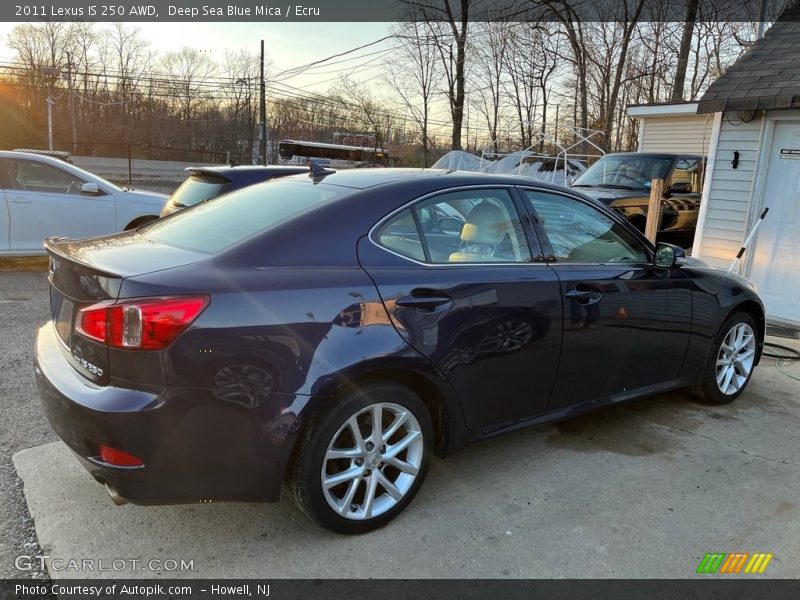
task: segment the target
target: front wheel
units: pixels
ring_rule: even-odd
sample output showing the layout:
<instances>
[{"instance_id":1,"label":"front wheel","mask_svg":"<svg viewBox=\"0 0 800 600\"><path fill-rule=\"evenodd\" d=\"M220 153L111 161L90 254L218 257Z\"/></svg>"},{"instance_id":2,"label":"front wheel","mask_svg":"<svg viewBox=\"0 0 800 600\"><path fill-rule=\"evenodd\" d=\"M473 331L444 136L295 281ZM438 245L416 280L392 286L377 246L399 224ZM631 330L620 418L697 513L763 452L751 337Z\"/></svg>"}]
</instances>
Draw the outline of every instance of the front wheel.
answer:
<instances>
[{"instance_id":1,"label":"front wheel","mask_svg":"<svg viewBox=\"0 0 800 600\"><path fill-rule=\"evenodd\" d=\"M433 429L430 416L424 403L409 389L388 383L366 383L331 400L331 406L320 409L298 442L299 446L289 473L289 483L296 502L309 517L320 525L335 532L349 534L365 533L385 525L405 508L419 489L428 467L433 439Z\"/></svg>"},{"instance_id":2,"label":"front wheel","mask_svg":"<svg viewBox=\"0 0 800 600\"><path fill-rule=\"evenodd\" d=\"M714 404L726 404L733 401L742 393L749 382L755 365L758 341L755 322L748 313L738 312L728 318L717 337L701 382L697 389L700 396Z\"/></svg>"}]
</instances>

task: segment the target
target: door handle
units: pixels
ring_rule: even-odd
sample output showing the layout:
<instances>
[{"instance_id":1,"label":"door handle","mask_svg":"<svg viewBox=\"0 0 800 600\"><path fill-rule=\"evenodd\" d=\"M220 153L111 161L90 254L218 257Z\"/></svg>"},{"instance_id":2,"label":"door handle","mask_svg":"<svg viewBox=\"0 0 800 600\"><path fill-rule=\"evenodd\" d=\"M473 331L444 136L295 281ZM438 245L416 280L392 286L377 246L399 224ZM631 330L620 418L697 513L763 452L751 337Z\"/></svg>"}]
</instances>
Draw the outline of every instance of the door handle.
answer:
<instances>
[{"instance_id":1,"label":"door handle","mask_svg":"<svg viewBox=\"0 0 800 600\"><path fill-rule=\"evenodd\" d=\"M582 304L594 304L600 301L602 295L599 291L571 289L564 294L564 297L571 300L576 300Z\"/></svg>"},{"instance_id":2,"label":"door handle","mask_svg":"<svg viewBox=\"0 0 800 600\"><path fill-rule=\"evenodd\" d=\"M432 310L452 303L452 298L443 292L435 290L420 288L412 291L410 295L402 296L395 301L396 306L425 310Z\"/></svg>"},{"instance_id":3,"label":"door handle","mask_svg":"<svg viewBox=\"0 0 800 600\"><path fill-rule=\"evenodd\" d=\"M10 202L18 204L29 204L33 202L29 199L27 199L19 197L10 197Z\"/></svg>"}]
</instances>

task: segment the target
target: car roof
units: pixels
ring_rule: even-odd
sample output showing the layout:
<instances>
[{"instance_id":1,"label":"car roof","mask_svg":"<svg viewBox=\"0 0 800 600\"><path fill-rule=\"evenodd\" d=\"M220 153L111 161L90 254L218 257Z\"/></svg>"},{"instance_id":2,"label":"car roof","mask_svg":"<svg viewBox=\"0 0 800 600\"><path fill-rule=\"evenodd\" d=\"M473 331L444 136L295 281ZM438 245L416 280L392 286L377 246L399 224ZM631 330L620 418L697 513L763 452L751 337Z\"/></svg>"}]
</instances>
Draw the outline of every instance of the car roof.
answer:
<instances>
[{"instance_id":1,"label":"car roof","mask_svg":"<svg viewBox=\"0 0 800 600\"><path fill-rule=\"evenodd\" d=\"M12 151L28 154L33 154L49 156L57 158L65 162L73 163L71 154L66 151L20 148L16 148Z\"/></svg>"},{"instance_id":2,"label":"car roof","mask_svg":"<svg viewBox=\"0 0 800 600\"><path fill-rule=\"evenodd\" d=\"M15 151L0 151L0 157L5 158L13 158L39 160L45 162L62 165L67 164L72 164L60 158L52 155L39 152L13 150Z\"/></svg>"},{"instance_id":3,"label":"car roof","mask_svg":"<svg viewBox=\"0 0 800 600\"><path fill-rule=\"evenodd\" d=\"M317 182L360 190L411 180L431 183L433 187L453 187L463 185L535 185L539 187L556 190L565 190L565 187L547 183L526 176L490 174L468 171L461 171L438 169L404 168L357 168L355 169L332 170L329 174L316 178ZM309 175L295 175L287 178L298 180L308 179Z\"/></svg>"}]
</instances>

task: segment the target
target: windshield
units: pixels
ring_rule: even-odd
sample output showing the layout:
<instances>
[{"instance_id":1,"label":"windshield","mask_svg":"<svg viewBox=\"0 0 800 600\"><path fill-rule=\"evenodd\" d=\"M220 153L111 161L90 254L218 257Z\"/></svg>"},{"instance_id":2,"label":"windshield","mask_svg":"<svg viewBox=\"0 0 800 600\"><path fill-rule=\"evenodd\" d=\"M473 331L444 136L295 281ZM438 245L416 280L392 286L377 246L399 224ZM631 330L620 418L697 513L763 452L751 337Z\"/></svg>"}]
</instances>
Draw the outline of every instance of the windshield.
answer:
<instances>
[{"instance_id":1,"label":"windshield","mask_svg":"<svg viewBox=\"0 0 800 600\"><path fill-rule=\"evenodd\" d=\"M630 154L632 155L608 155L602 158L574 181L573 187L608 187L626 189L650 190L651 180L655 178L664 179L668 176L669 170L674 158L667 156L649 156Z\"/></svg>"},{"instance_id":2,"label":"windshield","mask_svg":"<svg viewBox=\"0 0 800 600\"><path fill-rule=\"evenodd\" d=\"M309 181L279 179L241 189L196 207L190 211L182 211L166 219L157 221L139 230L139 234L148 239L187 249L211 254L215 254L253 235L270 229L319 205L353 191L349 189L321 184L314 185Z\"/></svg>"},{"instance_id":3,"label":"windshield","mask_svg":"<svg viewBox=\"0 0 800 600\"><path fill-rule=\"evenodd\" d=\"M170 197L170 203L179 207L190 207L219 195L223 187L228 183L228 179L222 177L211 175L192 175L180 185Z\"/></svg>"}]
</instances>

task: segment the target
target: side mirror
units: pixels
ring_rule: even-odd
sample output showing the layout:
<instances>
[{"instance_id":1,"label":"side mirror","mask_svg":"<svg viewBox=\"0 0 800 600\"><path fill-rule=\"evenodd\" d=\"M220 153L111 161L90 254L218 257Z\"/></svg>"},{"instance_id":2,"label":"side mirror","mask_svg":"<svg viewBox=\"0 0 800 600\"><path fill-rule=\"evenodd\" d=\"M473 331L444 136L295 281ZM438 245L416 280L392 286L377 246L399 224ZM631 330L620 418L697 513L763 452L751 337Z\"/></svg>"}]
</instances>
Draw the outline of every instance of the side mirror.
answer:
<instances>
[{"instance_id":1,"label":"side mirror","mask_svg":"<svg viewBox=\"0 0 800 600\"><path fill-rule=\"evenodd\" d=\"M81 185L81 194L92 195L98 195L101 193L99 188L97 184L88 182Z\"/></svg>"},{"instance_id":2,"label":"side mirror","mask_svg":"<svg viewBox=\"0 0 800 600\"><path fill-rule=\"evenodd\" d=\"M656 268L669 269L682 266L686 261L686 255L684 249L676 245L664 243L657 243L656 250L654 256L653 263Z\"/></svg>"},{"instance_id":3,"label":"side mirror","mask_svg":"<svg viewBox=\"0 0 800 600\"><path fill-rule=\"evenodd\" d=\"M685 181L679 181L672 184L667 190L667 194L685 194L692 193L692 188L690 183Z\"/></svg>"},{"instance_id":4,"label":"side mirror","mask_svg":"<svg viewBox=\"0 0 800 600\"><path fill-rule=\"evenodd\" d=\"M442 233L450 235L460 235L462 231L464 223L460 220L456 218L448 217L439 220L438 225Z\"/></svg>"}]
</instances>

